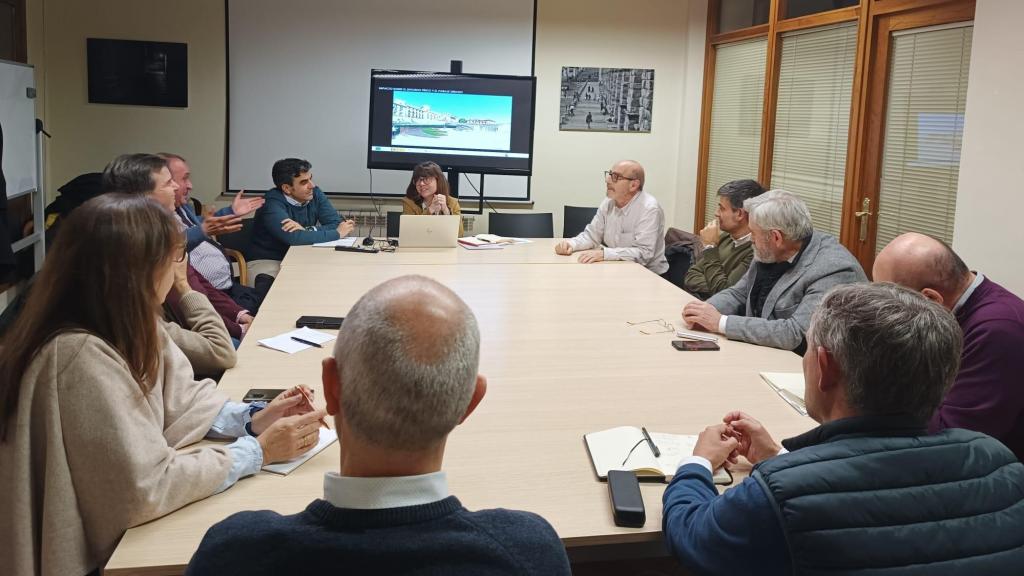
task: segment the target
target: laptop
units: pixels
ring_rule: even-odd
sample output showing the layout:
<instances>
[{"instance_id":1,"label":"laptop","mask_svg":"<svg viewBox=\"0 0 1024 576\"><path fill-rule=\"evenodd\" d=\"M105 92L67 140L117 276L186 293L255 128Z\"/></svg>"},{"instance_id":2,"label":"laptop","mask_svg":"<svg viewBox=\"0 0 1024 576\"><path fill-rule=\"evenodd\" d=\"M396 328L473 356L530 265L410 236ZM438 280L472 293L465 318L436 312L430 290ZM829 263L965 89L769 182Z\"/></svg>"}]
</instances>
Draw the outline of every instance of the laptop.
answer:
<instances>
[{"instance_id":1,"label":"laptop","mask_svg":"<svg viewBox=\"0 0 1024 576\"><path fill-rule=\"evenodd\" d=\"M403 215L400 217L399 248L454 248L457 244L460 215Z\"/></svg>"}]
</instances>

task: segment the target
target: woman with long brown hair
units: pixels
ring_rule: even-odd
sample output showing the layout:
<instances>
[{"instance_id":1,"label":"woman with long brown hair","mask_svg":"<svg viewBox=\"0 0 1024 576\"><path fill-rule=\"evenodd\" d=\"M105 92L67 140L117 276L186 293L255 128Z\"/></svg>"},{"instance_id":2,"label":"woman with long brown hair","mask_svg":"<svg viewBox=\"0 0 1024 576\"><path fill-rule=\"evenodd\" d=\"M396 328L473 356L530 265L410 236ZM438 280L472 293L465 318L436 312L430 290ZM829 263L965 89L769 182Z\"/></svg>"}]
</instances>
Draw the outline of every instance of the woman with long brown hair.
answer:
<instances>
[{"instance_id":1,"label":"woman with long brown hair","mask_svg":"<svg viewBox=\"0 0 1024 576\"><path fill-rule=\"evenodd\" d=\"M313 411L297 388L262 409L228 401L211 380L195 381L189 362L169 338L158 318L160 305L174 281L173 265L185 258L185 241L171 214L148 198L107 193L80 206L65 222L22 312L0 344L0 518L0 551L6 574L86 574L103 567L123 531L229 487L240 477L256 472L264 463L289 459L315 445L321 411ZM205 437L236 438L235 442L178 453L179 449Z\"/></svg>"},{"instance_id":2,"label":"woman with long brown hair","mask_svg":"<svg viewBox=\"0 0 1024 576\"><path fill-rule=\"evenodd\" d=\"M405 198L402 199L403 209L403 214L410 215L460 215L461 211L459 201L450 195L448 182L439 165L433 162L424 162L415 166L410 183L407 187ZM460 217L459 226L459 237L463 236L464 232L462 222Z\"/></svg>"}]
</instances>

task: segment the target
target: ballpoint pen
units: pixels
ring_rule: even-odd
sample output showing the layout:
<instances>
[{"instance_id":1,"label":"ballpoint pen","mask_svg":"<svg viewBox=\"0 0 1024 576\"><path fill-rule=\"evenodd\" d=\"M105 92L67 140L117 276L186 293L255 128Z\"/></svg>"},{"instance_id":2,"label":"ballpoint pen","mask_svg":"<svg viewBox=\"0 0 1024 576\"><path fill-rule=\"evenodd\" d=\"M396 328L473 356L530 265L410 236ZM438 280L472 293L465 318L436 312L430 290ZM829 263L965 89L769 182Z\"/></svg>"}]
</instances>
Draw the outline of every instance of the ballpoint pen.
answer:
<instances>
[{"instance_id":1,"label":"ballpoint pen","mask_svg":"<svg viewBox=\"0 0 1024 576\"><path fill-rule=\"evenodd\" d=\"M688 331L680 330L676 330L676 336L680 338L684 338L703 341L718 342L718 337L710 334L702 334Z\"/></svg>"},{"instance_id":2,"label":"ballpoint pen","mask_svg":"<svg viewBox=\"0 0 1024 576\"><path fill-rule=\"evenodd\" d=\"M660 457L660 451L653 441L651 437L647 431L645 427L641 427L642 432L645 439L649 445L651 450L655 457Z\"/></svg>"},{"instance_id":3,"label":"ballpoint pen","mask_svg":"<svg viewBox=\"0 0 1024 576\"><path fill-rule=\"evenodd\" d=\"M318 348L322 348L322 345L317 343L293 336L289 337L295 341L311 346Z\"/></svg>"},{"instance_id":4,"label":"ballpoint pen","mask_svg":"<svg viewBox=\"0 0 1024 576\"><path fill-rule=\"evenodd\" d=\"M300 392L306 400L311 410L315 410L315 406L313 405L313 401L311 395L307 392L305 388L298 386ZM324 427L329 429L330 428L326 422L325 418L321 417L318 422Z\"/></svg>"}]
</instances>

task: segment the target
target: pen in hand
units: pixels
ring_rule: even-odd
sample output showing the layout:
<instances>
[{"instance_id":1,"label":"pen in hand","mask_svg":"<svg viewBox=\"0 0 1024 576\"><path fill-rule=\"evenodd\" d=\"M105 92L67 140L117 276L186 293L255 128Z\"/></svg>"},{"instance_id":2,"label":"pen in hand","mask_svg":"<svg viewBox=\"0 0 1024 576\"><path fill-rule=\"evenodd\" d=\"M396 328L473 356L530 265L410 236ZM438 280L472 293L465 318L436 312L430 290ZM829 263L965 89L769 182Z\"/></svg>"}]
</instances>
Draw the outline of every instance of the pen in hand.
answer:
<instances>
[{"instance_id":1,"label":"pen in hand","mask_svg":"<svg viewBox=\"0 0 1024 576\"><path fill-rule=\"evenodd\" d=\"M299 386L298 388L300 392L305 399L309 406L310 410L315 410L312 397L303 387ZM319 422L322 426L322 427L330 429L327 423L325 418L320 418Z\"/></svg>"},{"instance_id":2,"label":"pen in hand","mask_svg":"<svg viewBox=\"0 0 1024 576\"><path fill-rule=\"evenodd\" d=\"M645 439L649 445L651 450L655 457L660 457L660 451L654 443L651 437L647 431L645 427L641 427L642 432Z\"/></svg>"},{"instance_id":3,"label":"pen in hand","mask_svg":"<svg viewBox=\"0 0 1024 576\"><path fill-rule=\"evenodd\" d=\"M311 346L318 348L322 348L322 345L311 341L306 340L293 336L289 337L295 341Z\"/></svg>"}]
</instances>

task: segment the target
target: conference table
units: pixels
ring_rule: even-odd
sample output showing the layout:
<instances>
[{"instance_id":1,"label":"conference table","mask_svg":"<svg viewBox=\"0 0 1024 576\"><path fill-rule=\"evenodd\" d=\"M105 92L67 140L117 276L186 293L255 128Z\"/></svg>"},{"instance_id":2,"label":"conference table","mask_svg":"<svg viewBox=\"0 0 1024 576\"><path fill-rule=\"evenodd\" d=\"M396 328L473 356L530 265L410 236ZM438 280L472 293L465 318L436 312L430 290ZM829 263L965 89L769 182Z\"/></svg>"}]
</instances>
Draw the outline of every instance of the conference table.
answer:
<instances>
[{"instance_id":1,"label":"conference table","mask_svg":"<svg viewBox=\"0 0 1024 576\"><path fill-rule=\"evenodd\" d=\"M640 545L661 546L661 498L665 484L641 483L647 518L644 528L615 527L605 483L598 481L582 440L585 433L626 425L643 426L652 431L695 435L730 411L741 409L760 419L778 440L812 428L813 421L798 414L760 379L759 371L799 372L800 358L790 352L721 339L718 352L679 352L669 344L676 336L656 319L683 329L681 310L693 297L638 264L627 262L577 263L575 257L554 255L552 239L538 239L498 250L410 249L367 254L312 247L291 247L277 278L238 353L237 366L225 373L218 387L237 402L249 388L286 388L303 383L316 390L316 403L322 407L321 359L330 353L332 343L290 354L259 346L258 340L291 331L300 315L344 316L363 293L386 280L410 273L430 277L453 289L474 310L481 332L480 372L489 380L486 396L473 414L449 436L444 462L450 488L468 509L505 508L533 511L549 520L570 552ZM339 443L335 443L286 476L260 472L225 491L126 532L106 568L106 574L181 574L209 526L236 512L261 508L292 515L323 494L323 474L339 469Z\"/></svg>"}]
</instances>

